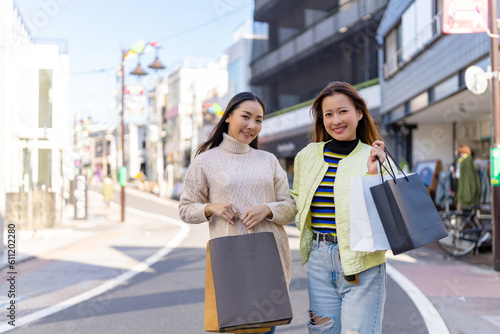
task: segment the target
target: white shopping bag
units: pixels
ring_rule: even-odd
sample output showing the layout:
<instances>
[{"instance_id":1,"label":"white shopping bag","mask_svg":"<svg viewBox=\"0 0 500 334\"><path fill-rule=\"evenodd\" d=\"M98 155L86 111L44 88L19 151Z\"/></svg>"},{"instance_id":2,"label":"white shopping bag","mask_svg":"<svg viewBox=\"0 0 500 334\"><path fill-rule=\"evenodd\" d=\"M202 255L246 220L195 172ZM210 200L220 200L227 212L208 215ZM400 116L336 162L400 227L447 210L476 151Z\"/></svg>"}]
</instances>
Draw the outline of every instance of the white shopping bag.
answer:
<instances>
[{"instance_id":1,"label":"white shopping bag","mask_svg":"<svg viewBox=\"0 0 500 334\"><path fill-rule=\"evenodd\" d=\"M371 252L379 250L387 250L391 249L370 191L370 187L377 185L381 183L380 176L376 175L369 175L371 176L351 177L351 183L350 206L350 248L354 251L366 251Z\"/></svg>"}]
</instances>

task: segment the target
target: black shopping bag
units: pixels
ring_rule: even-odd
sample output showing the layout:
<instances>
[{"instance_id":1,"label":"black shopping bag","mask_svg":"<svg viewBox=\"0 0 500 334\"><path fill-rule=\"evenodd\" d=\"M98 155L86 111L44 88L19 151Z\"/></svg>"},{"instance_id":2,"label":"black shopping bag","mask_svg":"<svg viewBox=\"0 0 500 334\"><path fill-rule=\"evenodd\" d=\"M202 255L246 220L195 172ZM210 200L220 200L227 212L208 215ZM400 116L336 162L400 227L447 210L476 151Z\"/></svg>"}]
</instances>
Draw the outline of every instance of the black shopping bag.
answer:
<instances>
[{"instance_id":1,"label":"black shopping bag","mask_svg":"<svg viewBox=\"0 0 500 334\"><path fill-rule=\"evenodd\" d=\"M399 168L404 177L396 178L395 172L386 169L379 161L381 175L383 167L392 178L370 188L375 203L391 248L395 255L417 248L438 240L447 236L448 234L445 228L434 204L418 174L414 174L404 175L403 171Z\"/></svg>"},{"instance_id":2,"label":"black shopping bag","mask_svg":"<svg viewBox=\"0 0 500 334\"><path fill-rule=\"evenodd\" d=\"M204 330L207 332L220 332L220 328L218 320L216 301L213 279L212 268L210 256L209 243L207 243L206 270L205 302L205 307ZM266 328L258 327L256 328L242 329L234 330L227 333L263 333L268 332L271 328Z\"/></svg>"},{"instance_id":3,"label":"black shopping bag","mask_svg":"<svg viewBox=\"0 0 500 334\"><path fill-rule=\"evenodd\" d=\"M259 328L266 332L272 326L289 324L293 316L288 292L280 258L274 237L271 232L262 232L216 238L209 240L208 247L212 274L213 288L217 313L218 332L230 332L242 329L254 329Z\"/></svg>"}]
</instances>

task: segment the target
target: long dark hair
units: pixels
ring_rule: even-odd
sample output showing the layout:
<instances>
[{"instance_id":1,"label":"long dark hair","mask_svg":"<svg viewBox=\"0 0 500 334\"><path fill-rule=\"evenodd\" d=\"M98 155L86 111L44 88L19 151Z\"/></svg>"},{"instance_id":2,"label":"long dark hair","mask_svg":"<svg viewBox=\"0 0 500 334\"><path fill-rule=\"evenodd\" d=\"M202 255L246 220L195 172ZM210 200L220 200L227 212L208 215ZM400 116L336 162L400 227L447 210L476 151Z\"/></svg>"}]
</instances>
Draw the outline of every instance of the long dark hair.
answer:
<instances>
[{"instance_id":1,"label":"long dark hair","mask_svg":"<svg viewBox=\"0 0 500 334\"><path fill-rule=\"evenodd\" d=\"M195 152L195 156L200 154L215 147L219 146L223 139L223 133L228 133L228 123L226 123L226 120L231 113L244 101L255 101L259 103L262 107L265 115L266 109L265 104L258 96L251 92L242 92L235 95L229 102L221 118L217 124L211 132L207 141L199 146ZM253 148L258 149L258 135L249 145Z\"/></svg>"},{"instance_id":2,"label":"long dark hair","mask_svg":"<svg viewBox=\"0 0 500 334\"><path fill-rule=\"evenodd\" d=\"M332 138L325 129L323 121L323 114L322 103L324 99L329 96L332 96L336 93L340 93L344 94L350 98L354 104L356 109L362 112L363 116L359 121L356 131L356 137L366 144L371 145L376 140L381 140L381 136L379 134L376 126L364 100L358 93L353 86L346 82L335 81L328 84L319 94L314 101L311 110L312 115L314 118L314 127L312 132L311 141L316 142L328 141Z\"/></svg>"}]
</instances>

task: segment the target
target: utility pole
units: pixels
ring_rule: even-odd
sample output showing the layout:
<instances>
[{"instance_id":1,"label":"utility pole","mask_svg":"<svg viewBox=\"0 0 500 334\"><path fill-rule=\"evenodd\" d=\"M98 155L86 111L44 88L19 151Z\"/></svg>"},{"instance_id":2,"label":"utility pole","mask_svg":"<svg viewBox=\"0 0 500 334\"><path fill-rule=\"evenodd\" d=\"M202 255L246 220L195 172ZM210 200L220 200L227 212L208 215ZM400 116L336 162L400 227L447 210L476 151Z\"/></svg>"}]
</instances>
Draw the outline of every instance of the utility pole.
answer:
<instances>
[{"instance_id":1,"label":"utility pole","mask_svg":"<svg viewBox=\"0 0 500 334\"><path fill-rule=\"evenodd\" d=\"M500 150L500 104L499 57L498 22L498 11L497 0L489 0L490 26L491 55L492 78L492 98L493 134L492 152ZM493 266L495 271L500 271L500 192L500 185L491 185L492 199L492 207L493 221L492 219L493 229L493 257L494 261ZM500 163L497 161L491 161L492 165ZM491 159L496 159L493 157L497 154L491 154Z\"/></svg>"},{"instance_id":2,"label":"utility pole","mask_svg":"<svg viewBox=\"0 0 500 334\"><path fill-rule=\"evenodd\" d=\"M121 161L121 168L125 167L125 154L124 149L125 151L124 142L125 144L124 138L125 134L124 119L125 98L124 100L125 90L125 80L124 65L126 53L125 49L122 49L121 70L121 111L120 115L121 139L120 149ZM121 191L121 222L125 222L125 185L120 183Z\"/></svg>"}]
</instances>

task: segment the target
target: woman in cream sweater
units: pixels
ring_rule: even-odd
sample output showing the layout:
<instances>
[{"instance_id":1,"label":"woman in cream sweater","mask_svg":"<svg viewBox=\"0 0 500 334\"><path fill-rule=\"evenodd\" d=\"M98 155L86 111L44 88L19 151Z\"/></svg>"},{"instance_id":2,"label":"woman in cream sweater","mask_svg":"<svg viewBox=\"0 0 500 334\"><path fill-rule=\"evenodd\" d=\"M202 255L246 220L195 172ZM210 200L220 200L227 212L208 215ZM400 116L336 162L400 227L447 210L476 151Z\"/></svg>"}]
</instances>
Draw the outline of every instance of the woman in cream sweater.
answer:
<instances>
[{"instance_id":1,"label":"woman in cream sweater","mask_svg":"<svg viewBox=\"0 0 500 334\"><path fill-rule=\"evenodd\" d=\"M210 238L243 234L250 230L254 232L273 232L280 255L285 277L288 285L291 278L291 259L288 238L283 226L293 222L296 212L296 207L290 196L286 174L273 154L258 149L258 135L261 131L265 108L263 101L253 93L245 92L236 95L231 99L224 113L207 141L199 147L186 175L183 193L180 198L180 217L184 222L195 224L209 221Z\"/></svg>"}]
</instances>

